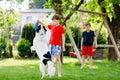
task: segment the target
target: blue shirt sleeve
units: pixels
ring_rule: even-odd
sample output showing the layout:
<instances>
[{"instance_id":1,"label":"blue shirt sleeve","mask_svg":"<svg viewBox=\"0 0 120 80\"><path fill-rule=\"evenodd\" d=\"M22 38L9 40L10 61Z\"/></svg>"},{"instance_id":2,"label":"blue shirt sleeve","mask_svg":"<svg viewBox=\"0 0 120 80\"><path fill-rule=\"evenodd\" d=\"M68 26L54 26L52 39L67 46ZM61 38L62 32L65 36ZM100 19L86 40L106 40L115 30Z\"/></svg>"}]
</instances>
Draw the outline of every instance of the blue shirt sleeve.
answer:
<instances>
[{"instance_id":1,"label":"blue shirt sleeve","mask_svg":"<svg viewBox=\"0 0 120 80\"><path fill-rule=\"evenodd\" d=\"M82 32L82 36L84 39L84 32Z\"/></svg>"},{"instance_id":2,"label":"blue shirt sleeve","mask_svg":"<svg viewBox=\"0 0 120 80\"><path fill-rule=\"evenodd\" d=\"M93 33L93 37L95 37L95 35L94 31L92 31Z\"/></svg>"}]
</instances>

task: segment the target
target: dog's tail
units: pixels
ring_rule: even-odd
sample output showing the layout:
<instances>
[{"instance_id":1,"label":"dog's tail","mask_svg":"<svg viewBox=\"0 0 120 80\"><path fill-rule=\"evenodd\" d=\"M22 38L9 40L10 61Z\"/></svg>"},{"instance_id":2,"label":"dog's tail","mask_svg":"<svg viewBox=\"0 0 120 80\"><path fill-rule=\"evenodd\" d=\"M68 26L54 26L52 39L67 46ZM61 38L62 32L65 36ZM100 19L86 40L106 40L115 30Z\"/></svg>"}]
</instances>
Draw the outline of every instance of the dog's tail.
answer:
<instances>
[{"instance_id":1,"label":"dog's tail","mask_svg":"<svg viewBox=\"0 0 120 80\"><path fill-rule=\"evenodd\" d=\"M48 75L51 77L55 75L55 69L54 65L52 61L49 61L47 62L48 66Z\"/></svg>"}]
</instances>

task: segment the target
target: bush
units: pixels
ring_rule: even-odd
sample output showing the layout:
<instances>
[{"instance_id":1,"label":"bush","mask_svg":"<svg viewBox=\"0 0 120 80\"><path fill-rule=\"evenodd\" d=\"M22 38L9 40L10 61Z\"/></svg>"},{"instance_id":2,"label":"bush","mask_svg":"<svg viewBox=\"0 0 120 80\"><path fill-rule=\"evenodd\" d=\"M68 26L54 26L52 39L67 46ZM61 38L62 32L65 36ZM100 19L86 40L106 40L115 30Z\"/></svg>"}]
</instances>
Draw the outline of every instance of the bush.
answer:
<instances>
[{"instance_id":1,"label":"bush","mask_svg":"<svg viewBox=\"0 0 120 80\"><path fill-rule=\"evenodd\" d=\"M25 56L30 57L33 55L30 50L31 43L27 40L23 38L19 39L19 40L16 45L16 47L18 51L19 56L23 57L27 57Z\"/></svg>"},{"instance_id":2,"label":"bush","mask_svg":"<svg viewBox=\"0 0 120 80\"><path fill-rule=\"evenodd\" d=\"M75 26L76 27L71 27L73 37L78 48L79 46L80 48L81 40L82 35L81 37L82 31L81 33L80 28Z\"/></svg>"},{"instance_id":3,"label":"bush","mask_svg":"<svg viewBox=\"0 0 120 80\"><path fill-rule=\"evenodd\" d=\"M97 44L106 44L107 42L107 34L103 31L98 35ZM97 48L100 49L106 49L103 47L99 47L101 48Z\"/></svg>"},{"instance_id":4,"label":"bush","mask_svg":"<svg viewBox=\"0 0 120 80\"><path fill-rule=\"evenodd\" d=\"M22 30L22 36L21 37L26 39L27 40L31 43L32 46L33 42L33 39L35 35L34 24L30 23L26 24L25 24Z\"/></svg>"},{"instance_id":5,"label":"bush","mask_svg":"<svg viewBox=\"0 0 120 80\"><path fill-rule=\"evenodd\" d=\"M105 35L107 34L101 33L100 33L98 37L97 43L100 44L106 44L107 40L106 36Z\"/></svg>"},{"instance_id":6,"label":"bush","mask_svg":"<svg viewBox=\"0 0 120 80\"><path fill-rule=\"evenodd\" d=\"M5 57L9 57L9 56L6 50L7 46L7 42L6 41L5 36L1 36L0 39L0 58L1 56Z\"/></svg>"}]
</instances>

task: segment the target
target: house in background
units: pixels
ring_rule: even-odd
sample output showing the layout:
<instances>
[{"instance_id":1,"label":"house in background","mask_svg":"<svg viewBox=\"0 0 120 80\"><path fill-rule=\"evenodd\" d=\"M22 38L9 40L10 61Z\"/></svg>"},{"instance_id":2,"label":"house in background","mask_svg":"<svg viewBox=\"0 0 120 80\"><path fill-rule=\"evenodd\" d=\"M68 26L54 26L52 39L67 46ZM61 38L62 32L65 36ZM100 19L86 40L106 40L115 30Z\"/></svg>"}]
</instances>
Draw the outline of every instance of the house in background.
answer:
<instances>
[{"instance_id":1,"label":"house in background","mask_svg":"<svg viewBox=\"0 0 120 80\"><path fill-rule=\"evenodd\" d=\"M21 19L19 25L16 25L19 27L16 27L16 26L12 28L12 29L14 33L12 34L12 38L13 44L17 44L16 43L19 39L21 35L22 31L24 25L28 23L34 23L39 19L40 20L44 20L45 23L50 23L51 22L51 18L54 14L54 10L52 9L27 9L29 10L21 11Z\"/></svg>"},{"instance_id":2,"label":"house in background","mask_svg":"<svg viewBox=\"0 0 120 80\"><path fill-rule=\"evenodd\" d=\"M46 23L50 23L51 22L51 18L54 14L54 10L52 9L27 9L29 10L22 11L21 14L21 22L20 23L21 27L21 31L23 27L26 23L34 23L38 20L42 20Z\"/></svg>"}]
</instances>

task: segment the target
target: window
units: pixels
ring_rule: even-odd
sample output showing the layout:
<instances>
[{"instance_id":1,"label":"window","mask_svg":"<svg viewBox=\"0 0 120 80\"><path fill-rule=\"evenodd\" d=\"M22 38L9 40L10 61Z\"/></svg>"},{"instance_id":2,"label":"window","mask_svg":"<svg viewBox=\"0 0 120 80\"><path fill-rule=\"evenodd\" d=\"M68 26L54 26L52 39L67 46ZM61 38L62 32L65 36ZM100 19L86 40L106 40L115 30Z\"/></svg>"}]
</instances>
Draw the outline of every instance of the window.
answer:
<instances>
[{"instance_id":1,"label":"window","mask_svg":"<svg viewBox=\"0 0 120 80\"><path fill-rule=\"evenodd\" d=\"M28 23L32 22L32 16L27 16L26 19L27 24Z\"/></svg>"}]
</instances>

